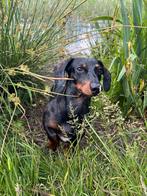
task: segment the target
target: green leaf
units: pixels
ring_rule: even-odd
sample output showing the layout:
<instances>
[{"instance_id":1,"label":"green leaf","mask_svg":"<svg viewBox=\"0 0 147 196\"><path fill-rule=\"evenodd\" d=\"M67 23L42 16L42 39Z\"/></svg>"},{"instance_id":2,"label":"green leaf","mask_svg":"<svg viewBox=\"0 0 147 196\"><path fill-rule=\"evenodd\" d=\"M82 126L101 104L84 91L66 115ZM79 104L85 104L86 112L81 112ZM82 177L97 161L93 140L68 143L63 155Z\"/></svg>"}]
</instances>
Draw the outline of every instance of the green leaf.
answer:
<instances>
[{"instance_id":1,"label":"green leaf","mask_svg":"<svg viewBox=\"0 0 147 196\"><path fill-rule=\"evenodd\" d=\"M143 108L143 112L147 107L147 91L144 91L144 95Z\"/></svg>"},{"instance_id":2,"label":"green leaf","mask_svg":"<svg viewBox=\"0 0 147 196\"><path fill-rule=\"evenodd\" d=\"M119 74L117 81L119 82L123 77L126 72L126 69L124 65L122 68L122 69Z\"/></svg>"},{"instance_id":3,"label":"green leaf","mask_svg":"<svg viewBox=\"0 0 147 196\"><path fill-rule=\"evenodd\" d=\"M139 64L140 65L136 64L133 64L132 77L131 78L133 85L138 85L140 80L142 76L144 71L143 66Z\"/></svg>"},{"instance_id":4,"label":"green leaf","mask_svg":"<svg viewBox=\"0 0 147 196\"><path fill-rule=\"evenodd\" d=\"M120 0L121 9L122 21L124 26L123 27L123 42L125 54L125 58L128 58L129 54L128 49L128 43L130 39L130 27L127 26L130 25L129 21L127 8L126 8L124 4L124 0Z\"/></svg>"},{"instance_id":5,"label":"green leaf","mask_svg":"<svg viewBox=\"0 0 147 196\"><path fill-rule=\"evenodd\" d=\"M109 70L111 70L114 65L120 61L120 58L118 57L114 57L110 65Z\"/></svg>"},{"instance_id":6,"label":"green leaf","mask_svg":"<svg viewBox=\"0 0 147 196\"><path fill-rule=\"evenodd\" d=\"M131 93L129 84L126 78L123 80L122 86L123 84L123 89L126 99L127 97L127 102L131 104L132 100L132 94Z\"/></svg>"},{"instance_id":7,"label":"green leaf","mask_svg":"<svg viewBox=\"0 0 147 196\"><path fill-rule=\"evenodd\" d=\"M132 53L131 53L129 57L129 58L131 61L132 63L136 58L137 60L137 55Z\"/></svg>"},{"instance_id":8,"label":"green leaf","mask_svg":"<svg viewBox=\"0 0 147 196\"><path fill-rule=\"evenodd\" d=\"M132 0L133 8L133 21L135 26L140 25L142 25L142 7L143 1L141 0L137 1L139 0ZM137 27L136 30L138 29Z\"/></svg>"},{"instance_id":9,"label":"green leaf","mask_svg":"<svg viewBox=\"0 0 147 196\"><path fill-rule=\"evenodd\" d=\"M142 33L142 29L140 28L138 28L138 26L142 26L142 7L143 1L141 0L137 1L139 0L132 0L133 10L133 25L137 27L134 28L135 33L135 37L136 41L135 40L136 46L136 53L139 57L140 52L142 48L142 39L141 35Z\"/></svg>"}]
</instances>

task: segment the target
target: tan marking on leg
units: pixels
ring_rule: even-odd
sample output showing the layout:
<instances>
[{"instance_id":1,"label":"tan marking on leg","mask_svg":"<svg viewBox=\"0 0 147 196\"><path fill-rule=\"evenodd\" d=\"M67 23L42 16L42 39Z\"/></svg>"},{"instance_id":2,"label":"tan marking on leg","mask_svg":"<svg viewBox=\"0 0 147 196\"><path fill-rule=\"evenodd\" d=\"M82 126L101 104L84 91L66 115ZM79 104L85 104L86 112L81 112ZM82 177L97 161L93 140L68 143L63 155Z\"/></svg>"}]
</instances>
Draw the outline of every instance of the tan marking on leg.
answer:
<instances>
[{"instance_id":1,"label":"tan marking on leg","mask_svg":"<svg viewBox=\"0 0 147 196\"><path fill-rule=\"evenodd\" d=\"M48 146L50 150L51 148L53 151L57 151L56 150L59 145L59 140L58 139L56 140L50 140L49 138L48 142Z\"/></svg>"}]
</instances>

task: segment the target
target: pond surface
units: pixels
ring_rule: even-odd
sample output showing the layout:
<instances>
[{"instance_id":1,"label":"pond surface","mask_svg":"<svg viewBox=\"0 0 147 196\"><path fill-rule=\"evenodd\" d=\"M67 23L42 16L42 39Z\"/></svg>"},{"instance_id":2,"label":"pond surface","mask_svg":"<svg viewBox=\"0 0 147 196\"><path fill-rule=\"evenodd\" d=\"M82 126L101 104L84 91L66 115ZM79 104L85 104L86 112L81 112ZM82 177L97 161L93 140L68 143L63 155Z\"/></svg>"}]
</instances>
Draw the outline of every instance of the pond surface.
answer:
<instances>
[{"instance_id":1,"label":"pond surface","mask_svg":"<svg viewBox=\"0 0 147 196\"><path fill-rule=\"evenodd\" d=\"M95 26L94 24L87 23L83 22L80 18L70 18L67 23L66 30L67 28L67 34L66 39L71 40L71 39L73 40L72 43L68 44L65 49L66 50L66 54L73 55L79 55L90 56L91 54L91 48L95 46L96 46L96 42L100 42L102 38Z\"/></svg>"}]
</instances>

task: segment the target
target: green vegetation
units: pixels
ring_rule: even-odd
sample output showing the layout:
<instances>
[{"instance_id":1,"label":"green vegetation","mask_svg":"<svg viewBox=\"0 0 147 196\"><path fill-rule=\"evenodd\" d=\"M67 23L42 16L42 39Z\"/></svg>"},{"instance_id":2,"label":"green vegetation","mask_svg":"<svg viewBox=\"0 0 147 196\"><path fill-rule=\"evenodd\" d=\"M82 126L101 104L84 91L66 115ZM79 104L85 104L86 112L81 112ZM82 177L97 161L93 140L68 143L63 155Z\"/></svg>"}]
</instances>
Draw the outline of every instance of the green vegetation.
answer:
<instances>
[{"instance_id":1,"label":"green vegetation","mask_svg":"<svg viewBox=\"0 0 147 196\"><path fill-rule=\"evenodd\" d=\"M57 153L48 152L46 148L41 149L31 142L28 142L24 134L19 130L23 129L22 123L14 123L11 125L12 129L10 129L11 133L3 149L3 155L1 160L0 175L0 191L1 195L83 195L107 195L108 193L111 195L142 195L146 193L146 179L145 172L146 168L145 137L145 132L139 127L134 129L133 125L125 124L118 106L111 103L106 96L102 95L100 97L93 100L93 107L95 107L96 117L95 123L98 123L97 130L93 128L93 127L88 119L84 120L89 127L86 134L87 140L87 144L83 144L79 151L78 147L75 156L68 154L64 155L61 149ZM138 121L135 122L138 126ZM111 115L111 122L107 121L110 120Z\"/></svg>"},{"instance_id":2,"label":"green vegetation","mask_svg":"<svg viewBox=\"0 0 147 196\"><path fill-rule=\"evenodd\" d=\"M14 0L2 0L0 6L0 94L0 195L12 196L29 195L96 195L133 195L147 195L147 178L146 173L147 169L146 144L146 137L147 93L147 13L147 4L146 0L114 1L71 0L52 1L48 0L43 1L39 0L24 0L20 1ZM93 99L92 106L92 113L85 119L86 131L86 136L80 147L78 145L74 156L68 152L63 152L62 146L56 153L50 152L46 147L46 142L43 137L41 147L34 142L42 131L40 127L34 128L27 118L30 109L34 114L28 118L35 118L35 121L41 121L41 117L37 117L40 113L36 111L39 106L39 98L44 99L43 95L50 95L45 86L45 81L52 79L38 74L45 68L44 65L53 63L60 59L65 57L64 48L68 42L65 38L65 26L68 18L74 10L82 17L96 23L97 30L101 33L102 38L102 42L97 44L92 50L94 56L103 60L109 67L112 73L113 81L111 92L106 95L102 93L97 97ZM106 21L109 27L101 27L99 21ZM51 65L46 68L51 70ZM101 8L99 12L97 7ZM38 136L36 130L39 131Z\"/></svg>"},{"instance_id":3,"label":"green vegetation","mask_svg":"<svg viewBox=\"0 0 147 196\"><path fill-rule=\"evenodd\" d=\"M86 21L98 15L98 16L109 15L111 16L112 12L113 13L115 5L119 4L117 0L111 0L111 2L108 0L102 1L104 0L88 0L76 10L76 13L82 17L82 19L85 19Z\"/></svg>"},{"instance_id":4,"label":"green vegetation","mask_svg":"<svg viewBox=\"0 0 147 196\"><path fill-rule=\"evenodd\" d=\"M128 4L120 0L120 13L117 5L112 16L99 16L92 19L93 22L98 23L97 26L100 31L102 36L105 40L102 45L101 45L94 50L95 55L97 56L97 54L102 58L106 55L105 61L111 65L110 68L112 72L113 78L113 87L111 90L111 97L117 101L119 101L121 107L123 111L125 116L135 110L145 121L146 116L147 100L147 66L146 62L147 58L147 28L146 23L147 17L146 8L147 10L147 5L145 1L133 1L132 0L128 10ZM105 28L101 28L98 21L108 21L109 26ZM101 48L102 52L96 51Z\"/></svg>"}]
</instances>

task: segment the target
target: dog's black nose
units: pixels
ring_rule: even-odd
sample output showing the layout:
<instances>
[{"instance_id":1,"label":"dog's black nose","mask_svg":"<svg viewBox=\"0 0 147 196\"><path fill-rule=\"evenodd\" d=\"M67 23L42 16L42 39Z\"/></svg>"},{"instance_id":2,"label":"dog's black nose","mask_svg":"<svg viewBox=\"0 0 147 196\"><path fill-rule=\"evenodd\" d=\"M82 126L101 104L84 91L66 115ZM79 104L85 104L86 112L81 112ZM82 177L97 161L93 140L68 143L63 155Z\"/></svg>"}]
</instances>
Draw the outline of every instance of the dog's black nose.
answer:
<instances>
[{"instance_id":1,"label":"dog's black nose","mask_svg":"<svg viewBox=\"0 0 147 196\"><path fill-rule=\"evenodd\" d=\"M95 92L99 91L100 93L101 89L101 85L96 83L91 83L90 87L91 85L91 91L94 92Z\"/></svg>"}]
</instances>

